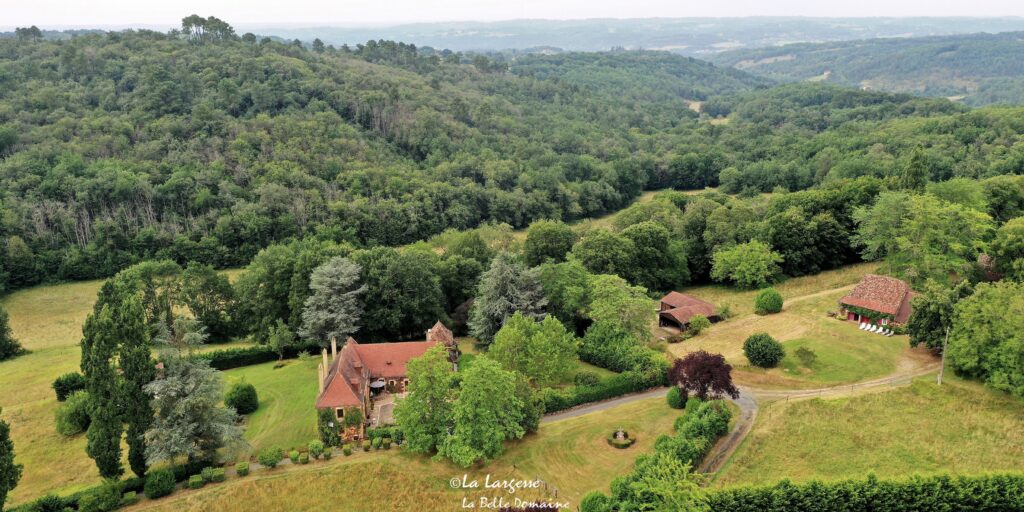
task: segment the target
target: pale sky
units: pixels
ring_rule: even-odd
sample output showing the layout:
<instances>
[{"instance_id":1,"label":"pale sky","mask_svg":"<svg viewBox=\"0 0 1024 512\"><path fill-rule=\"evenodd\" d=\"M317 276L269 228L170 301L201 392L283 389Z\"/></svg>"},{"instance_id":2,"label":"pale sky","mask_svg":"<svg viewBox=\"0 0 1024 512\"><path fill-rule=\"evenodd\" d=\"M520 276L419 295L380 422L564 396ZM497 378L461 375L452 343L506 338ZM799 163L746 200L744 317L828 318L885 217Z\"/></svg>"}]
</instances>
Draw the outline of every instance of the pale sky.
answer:
<instances>
[{"instance_id":1,"label":"pale sky","mask_svg":"<svg viewBox=\"0 0 1024 512\"><path fill-rule=\"evenodd\" d=\"M386 25L414 22L457 21L489 21L530 18L539 19L777 16L856 17L901 16L1024 16L1024 0L665 0L283 0L0 0L0 29L35 24L43 28L144 26L164 29L178 26L181 18L189 14L215 15L234 25L289 25L312 26L335 25Z\"/></svg>"}]
</instances>

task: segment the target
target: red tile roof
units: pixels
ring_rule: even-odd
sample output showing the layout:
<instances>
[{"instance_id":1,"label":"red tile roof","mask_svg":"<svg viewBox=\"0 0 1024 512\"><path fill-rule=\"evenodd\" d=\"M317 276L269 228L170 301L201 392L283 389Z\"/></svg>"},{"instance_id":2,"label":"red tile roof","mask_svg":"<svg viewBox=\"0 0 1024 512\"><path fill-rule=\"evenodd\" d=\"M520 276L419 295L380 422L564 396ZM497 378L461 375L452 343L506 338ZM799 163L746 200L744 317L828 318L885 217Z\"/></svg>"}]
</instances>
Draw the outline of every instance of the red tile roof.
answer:
<instances>
[{"instance_id":1,"label":"red tile roof","mask_svg":"<svg viewBox=\"0 0 1024 512\"><path fill-rule=\"evenodd\" d=\"M673 291L661 298L661 303L669 308L660 312L660 315L669 317L673 319L681 325L688 323L691 318L695 315L702 315L709 318L716 315L714 305L692 296Z\"/></svg>"},{"instance_id":2,"label":"red tile roof","mask_svg":"<svg viewBox=\"0 0 1024 512\"><path fill-rule=\"evenodd\" d=\"M350 337L328 369L327 382L316 403L317 408L351 407L361 405L372 381L379 378L401 378L406 376L408 360L421 355L436 343L431 341L361 344Z\"/></svg>"},{"instance_id":3,"label":"red tile roof","mask_svg":"<svg viewBox=\"0 0 1024 512\"><path fill-rule=\"evenodd\" d=\"M839 300L840 304L858 307L886 314L892 315L897 323L904 323L908 320L912 310L910 302L914 295L907 283L896 278L871 274L867 274L850 294Z\"/></svg>"},{"instance_id":4,"label":"red tile roof","mask_svg":"<svg viewBox=\"0 0 1024 512\"><path fill-rule=\"evenodd\" d=\"M453 345L455 342L453 333L439 320L427 331L426 337L427 341L439 342L449 346Z\"/></svg>"},{"instance_id":5,"label":"red tile roof","mask_svg":"<svg viewBox=\"0 0 1024 512\"><path fill-rule=\"evenodd\" d=\"M421 356L428 349L433 346L435 342L420 341L422 342L406 342L363 344L356 345L358 355L369 370L370 378L394 378L407 376L406 365L410 359Z\"/></svg>"}]
</instances>

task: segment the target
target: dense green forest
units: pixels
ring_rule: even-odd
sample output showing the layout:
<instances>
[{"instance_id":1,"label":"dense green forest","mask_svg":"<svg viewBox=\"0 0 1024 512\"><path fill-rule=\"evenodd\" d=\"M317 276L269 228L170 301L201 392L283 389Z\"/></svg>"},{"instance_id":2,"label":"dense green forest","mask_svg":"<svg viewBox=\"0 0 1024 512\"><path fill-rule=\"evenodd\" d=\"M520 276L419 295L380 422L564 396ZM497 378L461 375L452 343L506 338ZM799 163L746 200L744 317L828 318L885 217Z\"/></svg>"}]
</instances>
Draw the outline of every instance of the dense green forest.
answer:
<instances>
[{"instance_id":1,"label":"dense green forest","mask_svg":"<svg viewBox=\"0 0 1024 512\"><path fill-rule=\"evenodd\" d=\"M805 43L725 52L709 57L714 63L730 66L764 76L788 81L821 80L842 85L894 92L902 92L934 97L955 97L972 106L995 104L1024 104L1024 32L1007 32L996 34L987 33L911 38L886 38L824 43Z\"/></svg>"},{"instance_id":2,"label":"dense green forest","mask_svg":"<svg viewBox=\"0 0 1024 512\"><path fill-rule=\"evenodd\" d=\"M362 246L406 244L444 231L494 222L523 228L541 217L568 220L591 217L623 207L644 189L722 187L728 193L805 189L835 179L899 174L919 145L936 181L956 176L980 178L1024 170L1023 128L1019 110L969 111L951 102L809 84L769 88L764 79L658 51L520 57L511 61L423 49L401 43L375 40L353 48L278 42L248 34L239 37L227 24L206 30L114 32L53 41L28 34L0 41L0 236L5 241L1 283L9 290L47 280L103 277L144 259L161 258L225 267L245 265L263 246L298 237ZM693 101L703 101L704 115L694 112Z\"/></svg>"}]
</instances>

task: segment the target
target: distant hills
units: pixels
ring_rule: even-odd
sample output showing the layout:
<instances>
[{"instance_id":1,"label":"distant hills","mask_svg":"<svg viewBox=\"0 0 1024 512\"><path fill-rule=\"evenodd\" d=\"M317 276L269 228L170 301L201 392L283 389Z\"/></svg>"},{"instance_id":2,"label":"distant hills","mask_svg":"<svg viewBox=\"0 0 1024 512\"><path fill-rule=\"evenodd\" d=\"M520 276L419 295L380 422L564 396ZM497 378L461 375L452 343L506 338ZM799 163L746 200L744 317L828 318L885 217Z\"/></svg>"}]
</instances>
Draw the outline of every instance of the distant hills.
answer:
<instances>
[{"instance_id":1,"label":"distant hills","mask_svg":"<svg viewBox=\"0 0 1024 512\"><path fill-rule=\"evenodd\" d=\"M794 44L767 48L736 50L708 56L711 61L767 77L790 81L823 81L862 88L954 99L974 106L990 104L1024 104L1024 31L995 34L974 34L909 38L893 38L810 44Z\"/></svg>"},{"instance_id":2,"label":"distant hills","mask_svg":"<svg viewBox=\"0 0 1024 512\"><path fill-rule=\"evenodd\" d=\"M310 27L238 26L239 33L246 31L306 41L320 37L325 43L354 45L372 39L386 39L460 51L489 51L550 47L571 51L602 51L620 47L630 49L660 49L691 56L701 57L737 48L757 48L797 42L825 42L884 37L911 37L985 32L992 33L1024 30L1024 18L812 18L790 17L748 17L744 18L669 18L635 19L537 20L517 20L493 22L458 22L413 24L378 27L344 27L332 26Z\"/></svg>"}]
</instances>

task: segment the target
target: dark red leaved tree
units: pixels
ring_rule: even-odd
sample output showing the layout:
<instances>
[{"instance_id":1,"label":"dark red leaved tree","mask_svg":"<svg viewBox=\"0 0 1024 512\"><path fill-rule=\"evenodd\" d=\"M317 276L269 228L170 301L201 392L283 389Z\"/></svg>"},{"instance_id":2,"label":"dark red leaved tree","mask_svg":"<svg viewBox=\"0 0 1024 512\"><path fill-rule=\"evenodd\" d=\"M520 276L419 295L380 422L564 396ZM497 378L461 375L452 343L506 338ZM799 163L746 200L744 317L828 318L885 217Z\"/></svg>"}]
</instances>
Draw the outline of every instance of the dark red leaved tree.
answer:
<instances>
[{"instance_id":1,"label":"dark red leaved tree","mask_svg":"<svg viewBox=\"0 0 1024 512\"><path fill-rule=\"evenodd\" d=\"M675 361L669 371L669 382L680 387L687 394L692 393L700 399L717 398L721 395L727 395L735 399L739 397L739 391L731 380L731 365L727 364L724 357L720 354L713 354L703 351L697 351Z\"/></svg>"}]
</instances>

